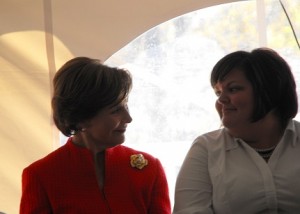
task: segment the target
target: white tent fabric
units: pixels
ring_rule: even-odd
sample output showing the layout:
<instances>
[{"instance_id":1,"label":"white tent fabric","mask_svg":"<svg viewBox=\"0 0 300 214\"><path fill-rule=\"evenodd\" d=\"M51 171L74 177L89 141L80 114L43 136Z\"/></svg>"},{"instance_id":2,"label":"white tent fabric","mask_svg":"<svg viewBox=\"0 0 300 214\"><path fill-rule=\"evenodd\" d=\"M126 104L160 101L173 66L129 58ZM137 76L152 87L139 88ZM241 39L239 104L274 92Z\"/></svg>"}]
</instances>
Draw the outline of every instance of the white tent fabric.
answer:
<instances>
[{"instance_id":1,"label":"white tent fabric","mask_svg":"<svg viewBox=\"0 0 300 214\"><path fill-rule=\"evenodd\" d=\"M233 0L153 0L149 1L133 0L124 1L112 0L107 1L101 0L75 0L71 1L61 0L45 0L41 1L29 0L1 0L0 5L0 90L1 97L0 106L0 144L1 148L0 175L0 212L13 214L18 213L18 209L21 192L21 177L22 169L32 162L44 156L54 149L58 147L58 132L53 125L51 114L51 83L54 73L63 63L71 58L84 55L100 59L104 61L121 48L144 32L159 24L182 14L210 6L224 3L233 2Z\"/></svg>"}]
</instances>

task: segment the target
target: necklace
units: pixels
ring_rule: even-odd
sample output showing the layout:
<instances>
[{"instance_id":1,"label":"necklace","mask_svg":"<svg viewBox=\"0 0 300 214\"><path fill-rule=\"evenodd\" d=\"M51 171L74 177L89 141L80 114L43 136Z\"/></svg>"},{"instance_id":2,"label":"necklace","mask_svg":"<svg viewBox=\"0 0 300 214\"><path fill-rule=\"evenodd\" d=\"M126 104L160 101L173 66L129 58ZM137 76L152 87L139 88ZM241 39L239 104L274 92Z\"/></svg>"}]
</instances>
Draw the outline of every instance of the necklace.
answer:
<instances>
[{"instance_id":1,"label":"necklace","mask_svg":"<svg viewBox=\"0 0 300 214\"><path fill-rule=\"evenodd\" d=\"M276 145L273 146L269 148L264 149L260 149L254 148L255 151L258 152L259 155L263 158L267 160L269 159L273 152L276 147Z\"/></svg>"},{"instance_id":2,"label":"necklace","mask_svg":"<svg viewBox=\"0 0 300 214\"><path fill-rule=\"evenodd\" d=\"M260 152L266 152L273 151L275 149L276 145L273 146L265 149L262 149L254 148L255 151Z\"/></svg>"}]
</instances>

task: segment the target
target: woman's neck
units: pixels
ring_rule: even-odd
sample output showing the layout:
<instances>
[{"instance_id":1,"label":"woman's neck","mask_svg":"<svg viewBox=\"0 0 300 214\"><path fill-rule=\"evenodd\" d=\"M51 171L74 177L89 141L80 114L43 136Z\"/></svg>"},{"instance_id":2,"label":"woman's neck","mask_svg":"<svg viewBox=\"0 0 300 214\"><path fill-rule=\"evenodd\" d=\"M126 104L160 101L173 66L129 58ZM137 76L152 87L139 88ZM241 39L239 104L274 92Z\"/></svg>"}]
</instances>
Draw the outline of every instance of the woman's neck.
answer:
<instances>
[{"instance_id":1,"label":"woman's neck","mask_svg":"<svg viewBox=\"0 0 300 214\"><path fill-rule=\"evenodd\" d=\"M104 152L106 148L104 147L102 147L96 143L95 143L92 141L88 140L88 138L81 133L75 134L77 135L72 136L72 141L75 145L87 148L93 155L94 157L98 155L99 153Z\"/></svg>"},{"instance_id":2,"label":"woman's neck","mask_svg":"<svg viewBox=\"0 0 300 214\"><path fill-rule=\"evenodd\" d=\"M282 136L284 132L284 128L281 124L279 119L273 114L269 113L262 119L256 122L250 124L231 133L232 136L237 137L242 139L252 147L256 149L266 149L271 148L277 145L282 137Z\"/></svg>"}]
</instances>

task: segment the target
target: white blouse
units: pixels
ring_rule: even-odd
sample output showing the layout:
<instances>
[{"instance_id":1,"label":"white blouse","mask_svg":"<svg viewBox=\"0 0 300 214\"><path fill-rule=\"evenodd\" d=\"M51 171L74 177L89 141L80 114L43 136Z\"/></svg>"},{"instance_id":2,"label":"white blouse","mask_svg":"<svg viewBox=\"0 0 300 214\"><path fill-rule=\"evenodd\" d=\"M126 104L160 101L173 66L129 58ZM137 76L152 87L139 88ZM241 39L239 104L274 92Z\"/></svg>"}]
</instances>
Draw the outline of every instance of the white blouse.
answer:
<instances>
[{"instance_id":1,"label":"white blouse","mask_svg":"<svg viewBox=\"0 0 300 214\"><path fill-rule=\"evenodd\" d=\"M217 130L200 136L195 140L184 161L177 178L175 193L175 201L173 214L256 214L260 213L267 214L282 214L280 213L295 214L300 213L300 144L299 140L300 130L300 123L291 119L281 140L273 152L267 163L257 152L241 139L232 138L224 129Z\"/></svg>"}]
</instances>

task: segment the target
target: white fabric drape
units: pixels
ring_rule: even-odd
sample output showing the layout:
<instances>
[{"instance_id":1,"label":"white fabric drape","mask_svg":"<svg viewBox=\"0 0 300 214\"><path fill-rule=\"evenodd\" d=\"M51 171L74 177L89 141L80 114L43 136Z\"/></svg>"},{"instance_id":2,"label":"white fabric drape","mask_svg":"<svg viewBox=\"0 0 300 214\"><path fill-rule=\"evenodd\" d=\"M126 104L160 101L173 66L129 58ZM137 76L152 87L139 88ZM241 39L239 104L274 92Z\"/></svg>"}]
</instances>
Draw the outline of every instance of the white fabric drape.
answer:
<instances>
[{"instance_id":1,"label":"white fabric drape","mask_svg":"<svg viewBox=\"0 0 300 214\"><path fill-rule=\"evenodd\" d=\"M59 0L46 0L42 1L30 0L1 0L0 5L0 114L0 145L1 149L0 156L0 212L13 214L18 213L21 190L21 177L22 169L32 162L44 156L54 149L58 147L58 131L54 128L51 116L51 81L56 70L66 61L75 56L88 56L98 58L104 61L139 35L160 23L180 15L205 7L235 1L233 0L163 0L142 1L138 0L121 1L117 0L104 1L86 0L63 1Z\"/></svg>"}]
</instances>

